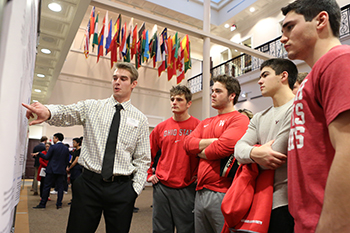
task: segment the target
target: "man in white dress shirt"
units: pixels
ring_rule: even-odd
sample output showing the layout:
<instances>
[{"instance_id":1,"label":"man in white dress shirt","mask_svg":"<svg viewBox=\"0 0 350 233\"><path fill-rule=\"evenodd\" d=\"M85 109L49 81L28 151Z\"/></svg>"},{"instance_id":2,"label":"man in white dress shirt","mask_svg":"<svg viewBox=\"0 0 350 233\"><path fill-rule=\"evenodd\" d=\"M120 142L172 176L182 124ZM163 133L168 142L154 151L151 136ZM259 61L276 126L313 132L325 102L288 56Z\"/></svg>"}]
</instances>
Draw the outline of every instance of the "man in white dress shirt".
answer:
<instances>
[{"instance_id":1,"label":"man in white dress shirt","mask_svg":"<svg viewBox=\"0 0 350 233\"><path fill-rule=\"evenodd\" d=\"M45 106L38 102L29 105L23 104L27 109L27 116L28 120L34 113L39 117L29 125L39 124L45 121L51 125L60 126L82 125L84 129L84 142L78 162L84 167L83 174L74 181L74 197L72 201L68 224L67 232L78 232L91 233L95 232L99 224L102 212L103 212L106 224L106 232L129 232L135 200L144 187L150 162L149 130L147 117L130 103L130 98L132 91L137 86L138 71L129 63L117 63L112 82L113 94L110 98L102 100L86 100L70 105L49 105ZM102 170L108 136L116 110L117 105L121 105L119 135L117 132L117 141L115 149L114 165L110 167L114 174L109 178L102 177Z\"/></svg>"}]
</instances>

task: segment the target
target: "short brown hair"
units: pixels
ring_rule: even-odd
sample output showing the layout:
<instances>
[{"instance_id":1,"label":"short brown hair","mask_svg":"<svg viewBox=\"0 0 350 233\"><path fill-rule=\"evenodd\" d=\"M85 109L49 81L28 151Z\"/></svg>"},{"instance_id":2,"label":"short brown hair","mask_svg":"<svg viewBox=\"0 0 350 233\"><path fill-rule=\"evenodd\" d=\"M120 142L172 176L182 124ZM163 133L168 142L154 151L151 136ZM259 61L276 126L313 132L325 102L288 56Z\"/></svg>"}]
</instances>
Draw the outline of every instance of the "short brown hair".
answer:
<instances>
[{"instance_id":1,"label":"short brown hair","mask_svg":"<svg viewBox=\"0 0 350 233\"><path fill-rule=\"evenodd\" d=\"M241 91L241 87L239 81L235 78L231 76L228 76L226 74L220 75L212 78L213 83L218 82L224 84L228 92L228 95L230 95L235 92L235 96L233 102L234 106L237 102Z\"/></svg>"},{"instance_id":2,"label":"short brown hair","mask_svg":"<svg viewBox=\"0 0 350 233\"><path fill-rule=\"evenodd\" d=\"M250 110L246 109L239 109L238 112L241 113L245 113L248 117L250 121L253 117L253 114Z\"/></svg>"},{"instance_id":3,"label":"short brown hair","mask_svg":"<svg viewBox=\"0 0 350 233\"><path fill-rule=\"evenodd\" d=\"M300 72L302 73L298 73L297 80L296 80L300 85L304 79L308 74L308 72Z\"/></svg>"},{"instance_id":4,"label":"short brown hair","mask_svg":"<svg viewBox=\"0 0 350 233\"><path fill-rule=\"evenodd\" d=\"M130 80L131 78L131 83L136 80L138 79L138 75L139 75L137 70L131 63L123 62L120 62L116 63L116 69L123 69L129 71L131 75Z\"/></svg>"},{"instance_id":5,"label":"short brown hair","mask_svg":"<svg viewBox=\"0 0 350 233\"><path fill-rule=\"evenodd\" d=\"M314 1L306 0L297 0L280 9L285 17L289 12L294 11L295 13L303 15L305 20L309 22L315 17L322 11L326 11L329 16L329 20L332 32L335 37L339 38L339 30L341 22L341 11L339 6L336 0L312 0Z\"/></svg>"},{"instance_id":6,"label":"short brown hair","mask_svg":"<svg viewBox=\"0 0 350 233\"><path fill-rule=\"evenodd\" d=\"M170 97L177 95L181 95L184 94L185 96L185 98L187 102L191 101L192 97L192 94L190 90L187 86L183 85L176 85L178 86L173 86L170 91Z\"/></svg>"}]
</instances>

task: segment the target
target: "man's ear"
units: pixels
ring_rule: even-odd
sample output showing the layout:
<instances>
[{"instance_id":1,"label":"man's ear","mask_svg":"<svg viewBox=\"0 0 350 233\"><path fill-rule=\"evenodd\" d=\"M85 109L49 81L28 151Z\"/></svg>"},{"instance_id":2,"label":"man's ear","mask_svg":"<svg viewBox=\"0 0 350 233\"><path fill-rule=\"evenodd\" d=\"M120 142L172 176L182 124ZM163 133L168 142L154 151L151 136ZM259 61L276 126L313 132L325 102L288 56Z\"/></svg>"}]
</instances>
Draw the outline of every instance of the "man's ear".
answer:
<instances>
[{"instance_id":1,"label":"man's ear","mask_svg":"<svg viewBox=\"0 0 350 233\"><path fill-rule=\"evenodd\" d=\"M330 27L329 17L328 13L325 11L321 11L315 18L317 24L316 27L317 30L321 30L324 29L328 24Z\"/></svg>"},{"instance_id":2,"label":"man's ear","mask_svg":"<svg viewBox=\"0 0 350 233\"><path fill-rule=\"evenodd\" d=\"M229 98L231 102L232 101L233 101L236 95L237 94L234 93L230 94Z\"/></svg>"},{"instance_id":3,"label":"man's ear","mask_svg":"<svg viewBox=\"0 0 350 233\"><path fill-rule=\"evenodd\" d=\"M288 79L289 75L287 71L283 71L281 74L281 82L284 83L286 82L288 85Z\"/></svg>"},{"instance_id":4,"label":"man's ear","mask_svg":"<svg viewBox=\"0 0 350 233\"><path fill-rule=\"evenodd\" d=\"M134 80L131 84L131 88L134 89L136 86L138 82L136 81L138 80Z\"/></svg>"},{"instance_id":5,"label":"man's ear","mask_svg":"<svg viewBox=\"0 0 350 233\"><path fill-rule=\"evenodd\" d=\"M188 101L187 104L187 108L189 108L191 106L192 102L193 101Z\"/></svg>"}]
</instances>

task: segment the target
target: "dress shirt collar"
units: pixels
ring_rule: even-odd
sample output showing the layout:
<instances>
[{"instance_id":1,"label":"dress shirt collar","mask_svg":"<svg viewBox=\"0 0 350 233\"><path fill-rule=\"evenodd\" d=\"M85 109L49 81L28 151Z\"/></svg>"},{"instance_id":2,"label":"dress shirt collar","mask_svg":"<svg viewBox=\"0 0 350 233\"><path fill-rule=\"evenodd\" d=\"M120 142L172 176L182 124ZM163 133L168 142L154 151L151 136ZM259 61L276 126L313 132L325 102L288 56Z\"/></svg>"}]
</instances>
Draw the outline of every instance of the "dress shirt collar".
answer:
<instances>
[{"instance_id":1,"label":"dress shirt collar","mask_svg":"<svg viewBox=\"0 0 350 233\"><path fill-rule=\"evenodd\" d=\"M114 106L117 104L121 104L122 105L124 110L126 110L129 106L130 108L131 102L130 98L128 101L121 103L120 103L115 99L113 95L112 95L109 100L109 103Z\"/></svg>"}]
</instances>

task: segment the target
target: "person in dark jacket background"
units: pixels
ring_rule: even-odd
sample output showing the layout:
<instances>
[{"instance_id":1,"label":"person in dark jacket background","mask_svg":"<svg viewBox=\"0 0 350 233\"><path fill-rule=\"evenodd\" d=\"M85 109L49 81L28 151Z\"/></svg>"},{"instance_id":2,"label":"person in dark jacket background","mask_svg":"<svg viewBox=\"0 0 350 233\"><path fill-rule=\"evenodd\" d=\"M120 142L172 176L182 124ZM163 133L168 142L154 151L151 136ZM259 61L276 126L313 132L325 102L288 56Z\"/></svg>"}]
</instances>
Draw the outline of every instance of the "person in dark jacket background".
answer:
<instances>
[{"instance_id":1,"label":"person in dark jacket background","mask_svg":"<svg viewBox=\"0 0 350 233\"><path fill-rule=\"evenodd\" d=\"M57 197L57 201L56 205L57 209L62 208L63 191L64 187L64 181L66 174L66 169L68 165L69 161L69 150L62 142L64 138L63 133L57 133L53 135L53 142L56 144L52 145L46 155L40 152L38 153L33 153L33 156L39 156L44 159L49 160L46 170L46 176L45 181L42 198L39 204L33 208L37 209L46 208L46 203L48 199L49 193L52 186L55 182L57 189L58 193Z\"/></svg>"}]
</instances>

